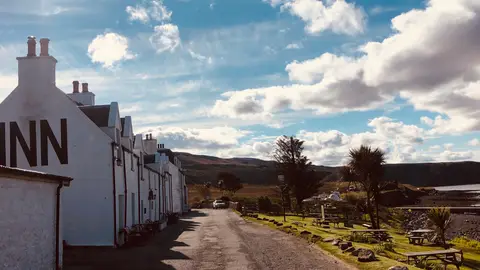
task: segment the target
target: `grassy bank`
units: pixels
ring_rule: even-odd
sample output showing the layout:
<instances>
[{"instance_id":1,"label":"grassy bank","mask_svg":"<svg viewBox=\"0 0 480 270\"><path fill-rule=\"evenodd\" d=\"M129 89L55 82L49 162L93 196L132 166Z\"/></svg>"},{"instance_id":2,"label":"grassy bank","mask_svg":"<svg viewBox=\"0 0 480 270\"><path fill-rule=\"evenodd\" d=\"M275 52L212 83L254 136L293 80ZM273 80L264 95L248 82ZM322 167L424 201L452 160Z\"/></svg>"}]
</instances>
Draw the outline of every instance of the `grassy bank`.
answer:
<instances>
[{"instance_id":1,"label":"grassy bank","mask_svg":"<svg viewBox=\"0 0 480 270\"><path fill-rule=\"evenodd\" d=\"M337 246L334 246L330 243L321 241L315 242L319 247L340 259L363 270L382 269L387 269L392 266L405 264L397 261L397 259L405 259L402 253L410 252L436 250L441 250L442 248L429 245L425 245L421 246L409 244L405 235L391 228L387 228L393 239L394 247L393 251L384 251L380 254L376 254L377 261L365 263L358 262L356 257L347 253L343 253ZM312 218L305 218L304 220L300 217L291 216L287 217L287 222L283 222L283 217L275 216L270 216L259 214L259 218L266 218L275 220L284 224L279 226L267 221L260 221L254 218L247 217L246 219L266 225L271 227L277 229L303 237L299 232L307 231L322 238L332 237L337 238L342 238L346 239L350 234L350 230L341 226L337 228L324 229L317 226L312 225ZM473 269L480 269L480 252L476 249L477 245L464 240L462 241L453 241L455 248L463 250L464 253L465 265L461 267L462 270ZM354 248L367 248L375 251L381 250L377 244L370 244L353 242ZM306 226L297 226L291 222L302 222ZM409 269L420 269L409 264ZM364 229L363 227L357 226L353 226L357 229ZM453 265L447 269L456 269ZM285 226L290 226L293 228L285 228Z\"/></svg>"}]
</instances>

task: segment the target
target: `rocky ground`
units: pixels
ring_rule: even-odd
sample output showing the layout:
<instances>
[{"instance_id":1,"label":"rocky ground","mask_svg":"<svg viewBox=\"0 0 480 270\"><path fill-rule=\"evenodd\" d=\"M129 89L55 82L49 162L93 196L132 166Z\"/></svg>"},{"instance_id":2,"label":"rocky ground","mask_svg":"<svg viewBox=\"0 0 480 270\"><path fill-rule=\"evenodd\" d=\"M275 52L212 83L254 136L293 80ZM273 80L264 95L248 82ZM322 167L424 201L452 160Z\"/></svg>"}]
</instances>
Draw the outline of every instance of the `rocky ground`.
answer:
<instances>
[{"instance_id":1,"label":"rocky ground","mask_svg":"<svg viewBox=\"0 0 480 270\"><path fill-rule=\"evenodd\" d=\"M446 233L446 237L448 240L452 239L456 237L465 236L468 238L480 241L480 216L476 215L452 214L452 222L449 228ZM414 229L428 228L429 226L427 215L425 212L417 212L415 211L410 213L407 212L407 219L404 223L403 226L406 231L416 230Z\"/></svg>"}]
</instances>

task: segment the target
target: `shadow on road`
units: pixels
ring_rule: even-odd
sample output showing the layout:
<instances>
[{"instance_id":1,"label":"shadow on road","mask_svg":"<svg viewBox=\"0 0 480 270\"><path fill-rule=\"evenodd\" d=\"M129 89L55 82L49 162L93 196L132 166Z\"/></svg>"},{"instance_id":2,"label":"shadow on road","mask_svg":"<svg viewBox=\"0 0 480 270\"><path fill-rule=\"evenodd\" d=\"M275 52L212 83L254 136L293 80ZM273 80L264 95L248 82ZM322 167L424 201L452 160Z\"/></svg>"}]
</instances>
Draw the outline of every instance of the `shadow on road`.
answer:
<instances>
[{"instance_id":1,"label":"shadow on road","mask_svg":"<svg viewBox=\"0 0 480 270\"><path fill-rule=\"evenodd\" d=\"M176 269L162 262L164 260L177 260L175 259L188 260L192 259L182 253L171 250L174 246L189 246L185 243L176 240L185 231L193 231L198 227L199 223L191 220L193 217L206 216L203 212L192 211L187 215L182 217L177 224L171 225L162 231L153 236L141 246L115 249L109 248L99 248L95 247L87 248L72 248L64 251L64 270L74 270L135 269L141 270Z\"/></svg>"}]
</instances>

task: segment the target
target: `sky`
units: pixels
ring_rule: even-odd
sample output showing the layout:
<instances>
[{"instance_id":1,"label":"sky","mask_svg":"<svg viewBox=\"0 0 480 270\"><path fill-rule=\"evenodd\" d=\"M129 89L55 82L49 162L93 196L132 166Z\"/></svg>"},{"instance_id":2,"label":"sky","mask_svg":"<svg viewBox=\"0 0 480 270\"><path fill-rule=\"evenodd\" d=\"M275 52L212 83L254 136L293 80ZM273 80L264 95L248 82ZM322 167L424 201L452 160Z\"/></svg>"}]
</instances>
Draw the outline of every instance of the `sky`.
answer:
<instances>
[{"instance_id":1,"label":"sky","mask_svg":"<svg viewBox=\"0 0 480 270\"><path fill-rule=\"evenodd\" d=\"M151 133L168 148L178 151L227 157L241 157L270 158L276 138L283 135L294 136L305 141L305 154L317 165L341 165L346 162L349 149L365 144L384 149L389 163L439 162L470 160L480 161L480 0L359 0L355 1L333 0L123 0L17 0L0 2L0 101L17 86L17 65L15 57L26 55L27 35L50 38L50 54L57 59L57 87L70 94L73 81L87 82L91 91L96 93L96 104L120 103L121 116L132 115L135 133Z\"/></svg>"}]
</instances>

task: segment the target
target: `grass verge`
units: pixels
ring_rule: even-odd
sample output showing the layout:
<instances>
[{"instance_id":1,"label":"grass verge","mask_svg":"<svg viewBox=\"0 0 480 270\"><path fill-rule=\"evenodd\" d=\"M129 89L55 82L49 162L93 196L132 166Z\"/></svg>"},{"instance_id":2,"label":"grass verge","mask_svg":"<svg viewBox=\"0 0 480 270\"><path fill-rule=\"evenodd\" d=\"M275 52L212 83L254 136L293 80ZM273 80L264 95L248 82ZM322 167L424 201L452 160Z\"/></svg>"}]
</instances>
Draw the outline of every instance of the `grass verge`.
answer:
<instances>
[{"instance_id":1,"label":"grass verge","mask_svg":"<svg viewBox=\"0 0 480 270\"><path fill-rule=\"evenodd\" d=\"M394 251L388 251L382 250L380 254L376 254L377 261L365 263L363 262L358 262L357 258L348 253L344 253L337 247L328 242L316 241L318 246L341 260L362 270L387 269L392 266L408 266L408 269L422 269L397 261L405 258L401 253L411 252L437 250L443 249L432 245L424 245L422 246L409 244L408 240L404 234L391 228L387 228L393 239L394 247ZM320 236L323 239L328 237L339 238L345 238L350 234L350 230L344 227L324 229L317 226L312 225L313 218L308 218L302 219L301 217L291 216L287 216L287 222L283 222L283 216L271 216L259 214L258 218L265 218L283 223L283 226L277 226L269 221L257 220L256 218L244 217L248 220L260 223L279 230L304 238L311 241L313 237L309 237L299 234L303 231L307 231L314 235ZM480 269L480 253L476 250L476 246L469 241L462 241L452 242L456 246L453 248L461 249L464 253L465 265L461 267L461 270L469 270ZM370 244L353 242L354 248L367 248L373 250L381 250L377 244ZM292 222L301 222L306 226L297 226ZM354 229L364 229L363 227L355 225ZM448 269L456 269L454 266L450 265Z\"/></svg>"}]
</instances>

